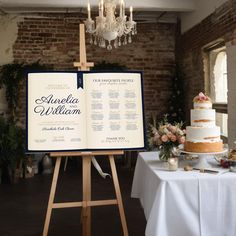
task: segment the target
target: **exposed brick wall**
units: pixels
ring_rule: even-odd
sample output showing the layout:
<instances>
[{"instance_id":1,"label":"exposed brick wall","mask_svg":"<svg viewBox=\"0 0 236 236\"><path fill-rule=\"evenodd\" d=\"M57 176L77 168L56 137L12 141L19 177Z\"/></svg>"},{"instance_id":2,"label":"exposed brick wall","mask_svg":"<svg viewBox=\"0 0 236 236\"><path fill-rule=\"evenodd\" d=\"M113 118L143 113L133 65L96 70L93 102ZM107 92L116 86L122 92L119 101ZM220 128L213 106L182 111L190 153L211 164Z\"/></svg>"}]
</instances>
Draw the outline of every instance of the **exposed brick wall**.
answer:
<instances>
[{"instance_id":1,"label":"exposed brick wall","mask_svg":"<svg viewBox=\"0 0 236 236\"><path fill-rule=\"evenodd\" d=\"M189 119L189 110L192 106L192 100L195 95L200 91L204 91L204 76L203 57L202 48L207 45L219 39L223 39L226 43L229 42L236 42L236 0L230 0L223 4L218 8L210 15L206 18L200 23L182 35L178 38L177 51L177 61L181 64L181 68L185 75L185 80L186 98L185 102L186 106L186 118Z\"/></svg>"},{"instance_id":2,"label":"exposed brick wall","mask_svg":"<svg viewBox=\"0 0 236 236\"><path fill-rule=\"evenodd\" d=\"M167 111L166 105L170 95L171 81L175 65L175 44L176 24L162 24L138 24L138 35L133 39L133 43L111 51L99 48L95 46L87 45L87 60L98 63L104 60L110 63L118 63L125 66L130 70L142 70L144 73L144 93L146 114L148 118L153 110L159 117ZM47 15L34 17L26 17L23 21L19 23L18 36L13 48L14 60L17 62L31 63L40 60L41 63L52 67L56 70L74 69L73 62L79 60L79 24L83 19L74 14L51 14ZM23 89L21 94L20 111L19 115L23 124L25 117L25 98Z\"/></svg>"}]
</instances>

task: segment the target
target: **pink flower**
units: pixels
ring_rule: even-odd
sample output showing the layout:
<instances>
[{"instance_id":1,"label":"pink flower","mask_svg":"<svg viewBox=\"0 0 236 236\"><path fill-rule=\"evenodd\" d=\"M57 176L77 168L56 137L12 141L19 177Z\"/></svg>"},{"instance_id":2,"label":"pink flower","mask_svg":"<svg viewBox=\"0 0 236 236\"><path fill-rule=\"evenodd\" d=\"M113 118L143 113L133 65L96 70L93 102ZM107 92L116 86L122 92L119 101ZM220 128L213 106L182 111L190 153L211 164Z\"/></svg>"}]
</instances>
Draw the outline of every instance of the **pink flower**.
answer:
<instances>
[{"instance_id":1,"label":"pink flower","mask_svg":"<svg viewBox=\"0 0 236 236\"><path fill-rule=\"evenodd\" d=\"M175 133L177 129L175 126L170 125L169 128L169 130L173 133Z\"/></svg>"},{"instance_id":2,"label":"pink flower","mask_svg":"<svg viewBox=\"0 0 236 236\"><path fill-rule=\"evenodd\" d=\"M168 140L168 136L166 135L162 135L161 138L162 143L163 142L167 142Z\"/></svg>"},{"instance_id":3,"label":"pink flower","mask_svg":"<svg viewBox=\"0 0 236 236\"><path fill-rule=\"evenodd\" d=\"M170 131L168 134L167 132L167 137L170 139L172 137L172 133Z\"/></svg>"},{"instance_id":4,"label":"pink flower","mask_svg":"<svg viewBox=\"0 0 236 236\"><path fill-rule=\"evenodd\" d=\"M176 135L172 135L170 139L171 139L172 142L176 142L177 138Z\"/></svg>"},{"instance_id":5,"label":"pink flower","mask_svg":"<svg viewBox=\"0 0 236 236\"><path fill-rule=\"evenodd\" d=\"M178 141L179 141L180 144L184 144L185 142L185 137L183 136L181 137L180 137Z\"/></svg>"},{"instance_id":6,"label":"pink flower","mask_svg":"<svg viewBox=\"0 0 236 236\"><path fill-rule=\"evenodd\" d=\"M207 98L201 91L198 96L199 96L199 100L202 101L208 100L207 99Z\"/></svg>"}]
</instances>

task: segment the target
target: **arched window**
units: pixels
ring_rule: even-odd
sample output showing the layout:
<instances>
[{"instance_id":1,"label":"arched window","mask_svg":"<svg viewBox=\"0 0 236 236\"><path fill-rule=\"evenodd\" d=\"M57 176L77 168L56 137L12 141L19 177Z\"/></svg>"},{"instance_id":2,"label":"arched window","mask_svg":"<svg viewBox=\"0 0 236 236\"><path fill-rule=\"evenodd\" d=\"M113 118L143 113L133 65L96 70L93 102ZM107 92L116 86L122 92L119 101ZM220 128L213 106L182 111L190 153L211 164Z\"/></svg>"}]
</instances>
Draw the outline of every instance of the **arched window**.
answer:
<instances>
[{"instance_id":1,"label":"arched window","mask_svg":"<svg viewBox=\"0 0 236 236\"><path fill-rule=\"evenodd\" d=\"M221 126L221 133L223 138L225 142L227 142L228 132L228 113L227 109L228 97L228 92L227 69L227 59L226 48L221 44L213 44L213 46L207 47L204 50L204 60L205 82L205 89L207 93L211 98L213 102L213 108L216 109L216 125Z\"/></svg>"},{"instance_id":2,"label":"arched window","mask_svg":"<svg viewBox=\"0 0 236 236\"><path fill-rule=\"evenodd\" d=\"M227 94L228 90L227 81L227 56L225 51L220 51L222 52L217 53L214 66L213 73L213 78L212 85L214 97L214 103L227 103Z\"/></svg>"}]
</instances>

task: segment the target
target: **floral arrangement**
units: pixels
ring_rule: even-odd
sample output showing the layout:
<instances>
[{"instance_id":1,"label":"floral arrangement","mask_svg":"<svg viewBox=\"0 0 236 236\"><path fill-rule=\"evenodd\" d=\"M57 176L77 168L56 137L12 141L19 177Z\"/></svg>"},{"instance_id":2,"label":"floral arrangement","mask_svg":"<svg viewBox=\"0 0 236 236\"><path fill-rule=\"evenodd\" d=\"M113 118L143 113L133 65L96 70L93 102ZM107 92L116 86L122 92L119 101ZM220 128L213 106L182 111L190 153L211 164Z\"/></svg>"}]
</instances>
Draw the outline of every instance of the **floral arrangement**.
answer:
<instances>
[{"instance_id":1,"label":"floral arrangement","mask_svg":"<svg viewBox=\"0 0 236 236\"><path fill-rule=\"evenodd\" d=\"M194 97L193 101L196 102L211 102L211 100L208 96L204 95L205 94L201 92L195 97Z\"/></svg>"},{"instance_id":2,"label":"floral arrangement","mask_svg":"<svg viewBox=\"0 0 236 236\"><path fill-rule=\"evenodd\" d=\"M159 158L163 160L167 160L173 153L173 149L174 150L179 146L184 144L185 140L185 130L181 128L183 127L183 122L172 124L168 123L167 118L165 115L163 122L158 123L158 127L154 126L156 125L151 125L151 136L149 139L149 145L152 147L158 147L160 151L159 156Z\"/></svg>"}]
</instances>

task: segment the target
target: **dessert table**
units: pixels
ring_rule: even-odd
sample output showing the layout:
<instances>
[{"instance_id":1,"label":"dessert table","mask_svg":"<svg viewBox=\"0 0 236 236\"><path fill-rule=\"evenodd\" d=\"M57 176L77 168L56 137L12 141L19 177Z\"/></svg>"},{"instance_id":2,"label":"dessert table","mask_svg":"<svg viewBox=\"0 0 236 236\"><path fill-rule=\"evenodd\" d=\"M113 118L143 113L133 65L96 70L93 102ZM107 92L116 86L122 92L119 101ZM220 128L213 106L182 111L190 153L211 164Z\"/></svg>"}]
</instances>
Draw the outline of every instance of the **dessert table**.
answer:
<instances>
[{"instance_id":1,"label":"dessert table","mask_svg":"<svg viewBox=\"0 0 236 236\"><path fill-rule=\"evenodd\" d=\"M145 236L236 236L236 228L236 173L226 172L220 168L218 173L201 173L198 171L184 171L183 168L187 161L180 161L178 170L172 172L167 170L166 163L162 162L158 160L158 152L141 152L138 157L135 169L131 197L135 198L139 198L144 211L147 222ZM212 163L216 166L216 161L212 159Z\"/></svg>"}]
</instances>

